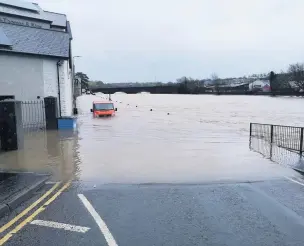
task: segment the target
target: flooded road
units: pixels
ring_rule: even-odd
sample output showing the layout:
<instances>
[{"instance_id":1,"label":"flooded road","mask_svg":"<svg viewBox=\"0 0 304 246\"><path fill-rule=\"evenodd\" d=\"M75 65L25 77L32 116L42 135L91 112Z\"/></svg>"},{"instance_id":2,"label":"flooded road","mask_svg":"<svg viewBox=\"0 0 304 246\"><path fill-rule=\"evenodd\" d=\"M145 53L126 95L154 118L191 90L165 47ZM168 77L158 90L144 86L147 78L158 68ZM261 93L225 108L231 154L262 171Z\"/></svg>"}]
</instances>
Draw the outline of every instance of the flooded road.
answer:
<instances>
[{"instance_id":1,"label":"flooded road","mask_svg":"<svg viewBox=\"0 0 304 246\"><path fill-rule=\"evenodd\" d=\"M229 96L158 95L142 94L137 95L115 94L112 98L118 108L117 116L109 119L92 119L90 111L92 101L99 98L92 96L84 96L79 99L80 115L78 120L79 128L79 144L81 180L105 183L197 183L212 180L255 180L272 178L288 174L289 170L277 165L249 150L249 122L261 122L298 125L303 122L304 111L300 106L303 100L294 98L273 98L267 97Z\"/></svg>"},{"instance_id":2,"label":"flooded road","mask_svg":"<svg viewBox=\"0 0 304 246\"><path fill-rule=\"evenodd\" d=\"M79 111L77 132L30 132L25 134L25 144L23 150L0 154L0 168L7 170L45 172L52 173L54 181L65 179L75 174L76 179L96 184L111 183L197 183L209 181L228 180L259 180L275 178L291 174L292 170L276 164L249 150L249 122L256 122L301 126L304 119L303 99L295 98L275 98L260 96L217 96L195 95L160 95L140 94L136 95L116 94L112 98L118 109L117 115L111 118L103 119L93 119L90 110L93 100L99 100L102 95L98 96L85 95L78 98L78 105Z\"/></svg>"}]
</instances>

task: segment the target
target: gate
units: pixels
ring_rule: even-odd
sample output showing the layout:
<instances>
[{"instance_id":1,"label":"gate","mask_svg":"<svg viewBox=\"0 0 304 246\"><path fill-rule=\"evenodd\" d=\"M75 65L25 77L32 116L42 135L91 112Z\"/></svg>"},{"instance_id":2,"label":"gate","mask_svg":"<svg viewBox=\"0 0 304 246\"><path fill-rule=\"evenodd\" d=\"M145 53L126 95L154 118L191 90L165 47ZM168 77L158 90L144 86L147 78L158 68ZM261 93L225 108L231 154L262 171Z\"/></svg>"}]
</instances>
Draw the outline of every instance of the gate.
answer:
<instances>
[{"instance_id":1,"label":"gate","mask_svg":"<svg viewBox=\"0 0 304 246\"><path fill-rule=\"evenodd\" d=\"M22 101L21 103L22 117L22 126L24 130L30 130L28 131L37 130L45 130L46 125L45 116L45 109L44 100L35 100L31 101Z\"/></svg>"},{"instance_id":2,"label":"gate","mask_svg":"<svg viewBox=\"0 0 304 246\"><path fill-rule=\"evenodd\" d=\"M2 145L1 143L3 138L3 134L5 134L4 125L4 121L3 116L1 110L0 111L0 153L2 150ZM0 95L0 101L2 101L8 99L15 99L15 96L11 95Z\"/></svg>"},{"instance_id":3,"label":"gate","mask_svg":"<svg viewBox=\"0 0 304 246\"><path fill-rule=\"evenodd\" d=\"M24 146L25 137L36 136L31 134L33 131L37 132L46 130L46 114L45 105L48 105L46 98L41 100L15 101L14 98L5 96L5 98L0 96L0 152L4 150L5 151L16 150ZM54 125L57 126L57 119L56 116L52 118L55 123ZM22 133L31 133L25 135ZM52 101L56 102L56 98ZM12 100L4 100L6 99L14 99ZM54 105L58 105L54 103Z\"/></svg>"}]
</instances>

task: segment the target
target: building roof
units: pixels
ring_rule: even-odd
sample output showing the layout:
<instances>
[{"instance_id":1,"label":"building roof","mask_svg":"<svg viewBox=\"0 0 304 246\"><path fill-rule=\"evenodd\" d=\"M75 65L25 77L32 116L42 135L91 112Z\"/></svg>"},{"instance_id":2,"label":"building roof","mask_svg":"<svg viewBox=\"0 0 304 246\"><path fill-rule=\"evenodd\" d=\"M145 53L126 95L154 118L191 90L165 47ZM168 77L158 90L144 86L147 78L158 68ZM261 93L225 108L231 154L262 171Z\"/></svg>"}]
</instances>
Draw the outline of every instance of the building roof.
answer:
<instances>
[{"instance_id":1,"label":"building roof","mask_svg":"<svg viewBox=\"0 0 304 246\"><path fill-rule=\"evenodd\" d=\"M248 83L239 83L237 84L230 84L229 87L236 87L247 86L250 84Z\"/></svg>"},{"instance_id":2,"label":"building roof","mask_svg":"<svg viewBox=\"0 0 304 246\"><path fill-rule=\"evenodd\" d=\"M249 84L264 84L265 85L270 83L270 81L268 80L258 79L254 81Z\"/></svg>"},{"instance_id":3,"label":"building roof","mask_svg":"<svg viewBox=\"0 0 304 246\"><path fill-rule=\"evenodd\" d=\"M0 19L0 51L24 53L29 54L53 56L66 58L70 57L70 41L72 38L71 29L68 21L66 15L62 14L45 11L37 4L21 0L0 0L0 15L15 17L12 20L8 19L8 21L4 18ZM26 19L35 19L35 22L28 23ZM17 21L20 19L20 23Z\"/></svg>"},{"instance_id":4,"label":"building roof","mask_svg":"<svg viewBox=\"0 0 304 246\"><path fill-rule=\"evenodd\" d=\"M33 5L33 3L28 2L20 0L0 0L0 3L7 5L16 7L22 9L24 9L32 11L36 11L36 12L38 11L35 5Z\"/></svg>"},{"instance_id":5,"label":"building roof","mask_svg":"<svg viewBox=\"0 0 304 246\"><path fill-rule=\"evenodd\" d=\"M0 13L2 13L10 15L20 16L28 18L38 19L43 21L52 22L45 15L45 13L38 5L31 3L23 1L17 0L0 0ZM26 7L19 7L21 6L28 6Z\"/></svg>"},{"instance_id":6,"label":"building roof","mask_svg":"<svg viewBox=\"0 0 304 246\"><path fill-rule=\"evenodd\" d=\"M45 17L48 19L52 21L52 25L54 26L65 27L67 26L67 18L65 14L56 13L52 12L44 11Z\"/></svg>"},{"instance_id":7,"label":"building roof","mask_svg":"<svg viewBox=\"0 0 304 246\"><path fill-rule=\"evenodd\" d=\"M8 39L12 44L11 49L8 50L4 49L0 49L0 51L5 51L22 53L31 54L51 56L67 58L69 57L69 53L70 37L69 33L58 31L44 29L34 28L18 25L14 25L0 22L0 28Z\"/></svg>"}]
</instances>

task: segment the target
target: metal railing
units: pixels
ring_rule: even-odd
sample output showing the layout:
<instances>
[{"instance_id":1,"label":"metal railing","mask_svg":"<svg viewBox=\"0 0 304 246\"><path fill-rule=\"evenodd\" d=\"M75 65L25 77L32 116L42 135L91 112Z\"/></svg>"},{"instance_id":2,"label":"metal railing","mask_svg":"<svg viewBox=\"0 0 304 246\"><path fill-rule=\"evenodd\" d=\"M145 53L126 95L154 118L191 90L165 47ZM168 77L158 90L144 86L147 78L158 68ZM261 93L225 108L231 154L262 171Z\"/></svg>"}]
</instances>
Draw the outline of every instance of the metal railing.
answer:
<instances>
[{"instance_id":1,"label":"metal railing","mask_svg":"<svg viewBox=\"0 0 304 246\"><path fill-rule=\"evenodd\" d=\"M302 127L287 126L279 125L264 124L256 123L250 123L250 136L255 138L264 140L264 141L282 148L295 152L299 153L301 156L303 153L303 136L304 128Z\"/></svg>"},{"instance_id":2,"label":"metal railing","mask_svg":"<svg viewBox=\"0 0 304 246\"><path fill-rule=\"evenodd\" d=\"M21 103L22 117L22 125L24 129L31 130L44 130L46 125L45 116L45 110L44 101L42 100L35 100L33 101L22 101Z\"/></svg>"}]
</instances>

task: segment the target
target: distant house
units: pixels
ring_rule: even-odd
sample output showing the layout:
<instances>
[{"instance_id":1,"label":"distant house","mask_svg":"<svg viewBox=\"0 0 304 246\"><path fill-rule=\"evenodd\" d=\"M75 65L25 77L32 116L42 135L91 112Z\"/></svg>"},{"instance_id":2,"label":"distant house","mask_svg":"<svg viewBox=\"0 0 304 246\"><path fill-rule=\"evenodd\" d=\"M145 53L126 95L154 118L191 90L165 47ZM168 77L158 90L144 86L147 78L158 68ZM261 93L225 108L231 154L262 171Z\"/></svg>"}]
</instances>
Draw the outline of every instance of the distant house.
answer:
<instances>
[{"instance_id":1,"label":"distant house","mask_svg":"<svg viewBox=\"0 0 304 246\"><path fill-rule=\"evenodd\" d=\"M234 83L236 84L231 84L226 87L231 88L229 89L233 90L248 91L249 83L236 83L238 84Z\"/></svg>"},{"instance_id":2,"label":"distant house","mask_svg":"<svg viewBox=\"0 0 304 246\"><path fill-rule=\"evenodd\" d=\"M59 112L64 116L68 116L72 115L73 107L73 75L72 71L73 67L72 50L71 46L72 36L69 22L64 14L49 12L43 10L36 4L20 0L0 0L0 96L11 96L20 101L42 99L49 96L57 97L58 101Z\"/></svg>"},{"instance_id":3,"label":"distant house","mask_svg":"<svg viewBox=\"0 0 304 246\"><path fill-rule=\"evenodd\" d=\"M271 90L270 84L269 80L257 80L253 81L253 82L249 84L249 91L260 92L258 91L263 92L270 92Z\"/></svg>"},{"instance_id":4,"label":"distant house","mask_svg":"<svg viewBox=\"0 0 304 246\"><path fill-rule=\"evenodd\" d=\"M288 83L289 85L294 91L303 92L303 89L299 89L301 88L298 86L296 81L289 81Z\"/></svg>"}]
</instances>

